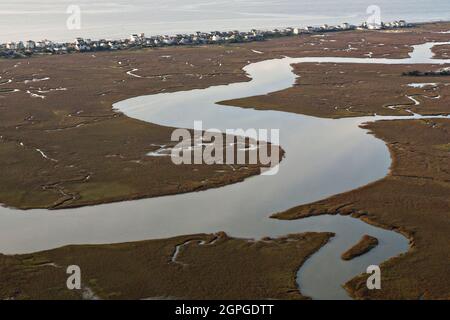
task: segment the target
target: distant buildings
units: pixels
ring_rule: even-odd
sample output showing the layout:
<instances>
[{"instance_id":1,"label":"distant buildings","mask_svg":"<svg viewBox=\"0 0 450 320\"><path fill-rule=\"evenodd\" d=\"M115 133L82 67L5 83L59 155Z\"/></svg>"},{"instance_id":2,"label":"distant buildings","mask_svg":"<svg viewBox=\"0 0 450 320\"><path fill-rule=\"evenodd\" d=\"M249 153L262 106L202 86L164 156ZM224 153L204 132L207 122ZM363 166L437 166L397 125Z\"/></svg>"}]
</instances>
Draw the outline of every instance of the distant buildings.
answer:
<instances>
[{"instance_id":1,"label":"distant buildings","mask_svg":"<svg viewBox=\"0 0 450 320\"><path fill-rule=\"evenodd\" d=\"M401 20L399 21L395 21L390 23L386 23L385 22L384 27L389 29L390 28L405 28L409 26L407 22L405 20Z\"/></svg>"},{"instance_id":2,"label":"distant buildings","mask_svg":"<svg viewBox=\"0 0 450 320\"><path fill-rule=\"evenodd\" d=\"M155 47L181 45L197 45L250 42L255 41L261 41L272 38L288 36L299 36L303 34L333 32L353 30L357 29L364 30L394 29L411 27L412 25L403 20L380 24L378 25L370 25L365 22L359 26L355 26L348 23L343 23L337 26L332 26L325 24L321 26L308 26L304 28L292 27L264 31L253 29L248 32L241 32L237 30L223 32L219 31L207 32L198 32L191 34L185 34L156 36L146 37L144 33L136 34L132 34L129 38L121 40L107 40L103 39L97 40L78 38L73 42L65 43L58 43L47 40L44 40L35 42L31 40L24 42L9 42L5 44L0 44L0 57L24 57L36 54L63 54L75 52L82 52L114 50L123 50L134 48Z\"/></svg>"},{"instance_id":3,"label":"distant buildings","mask_svg":"<svg viewBox=\"0 0 450 320\"><path fill-rule=\"evenodd\" d=\"M372 24L365 22L359 27L359 29L378 30L386 29L390 29L405 28L410 27L413 25L407 23L405 20L400 20L398 21L391 22L385 23L381 22L381 24Z\"/></svg>"}]
</instances>

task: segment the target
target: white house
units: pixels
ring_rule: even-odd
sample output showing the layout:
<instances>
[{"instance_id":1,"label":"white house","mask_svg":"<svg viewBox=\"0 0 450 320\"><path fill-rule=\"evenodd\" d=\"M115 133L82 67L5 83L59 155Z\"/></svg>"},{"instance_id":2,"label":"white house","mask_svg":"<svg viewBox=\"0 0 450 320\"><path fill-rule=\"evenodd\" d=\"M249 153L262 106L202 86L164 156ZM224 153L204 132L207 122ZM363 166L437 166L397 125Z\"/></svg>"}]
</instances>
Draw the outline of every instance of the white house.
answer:
<instances>
[{"instance_id":1,"label":"white house","mask_svg":"<svg viewBox=\"0 0 450 320\"><path fill-rule=\"evenodd\" d=\"M163 39L163 43L167 45L173 45L175 43L174 40L168 37L167 37Z\"/></svg>"},{"instance_id":2,"label":"white house","mask_svg":"<svg viewBox=\"0 0 450 320\"><path fill-rule=\"evenodd\" d=\"M79 51L90 51L91 49L91 47L87 44L83 38L77 38L75 41L75 49Z\"/></svg>"},{"instance_id":3,"label":"white house","mask_svg":"<svg viewBox=\"0 0 450 320\"><path fill-rule=\"evenodd\" d=\"M218 42L222 40L222 38L218 35L212 35L214 36L210 39L214 42Z\"/></svg>"},{"instance_id":4,"label":"white house","mask_svg":"<svg viewBox=\"0 0 450 320\"><path fill-rule=\"evenodd\" d=\"M31 50L35 49L36 45L36 43L34 41L30 40L28 41L27 41L25 46L26 46L27 49Z\"/></svg>"},{"instance_id":5,"label":"white house","mask_svg":"<svg viewBox=\"0 0 450 320\"><path fill-rule=\"evenodd\" d=\"M351 28L350 24L348 23L342 23L340 26L341 29L343 30L347 30Z\"/></svg>"},{"instance_id":6,"label":"white house","mask_svg":"<svg viewBox=\"0 0 450 320\"><path fill-rule=\"evenodd\" d=\"M14 42L9 42L6 44L6 48L10 50L16 50L16 43Z\"/></svg>"},{"instance_id":7,"label":"white house","mask_svg":"<svg viewBox=\"0 0 450 320\"><path fill-rule=\"evenodd\" d=\"M130 39L129 37L130 42L135 43L139 42L140 41L140 37L136 34L134 34L130 35Z\"/></svg>"},{"instance_id":8,"label":"white house","mask_svg":"<svg viewBox=\"0 0 450 320\"><path fill-rule=\"evenodd\" d=\"M373 23L371 23L367 25L367 28L370 30L378 30L382 29L382 25L375 23L371 24Z\"/></svg>"}]
</instances>

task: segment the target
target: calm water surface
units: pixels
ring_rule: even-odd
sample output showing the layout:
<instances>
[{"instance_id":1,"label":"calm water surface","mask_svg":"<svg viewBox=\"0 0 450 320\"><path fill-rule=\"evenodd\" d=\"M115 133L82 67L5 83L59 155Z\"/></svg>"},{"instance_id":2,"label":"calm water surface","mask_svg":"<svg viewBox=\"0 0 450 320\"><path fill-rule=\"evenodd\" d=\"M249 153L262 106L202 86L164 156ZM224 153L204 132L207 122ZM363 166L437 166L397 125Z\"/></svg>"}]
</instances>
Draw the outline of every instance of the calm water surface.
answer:
<instances>
[{"instance_id":1,"label":"calm water surface","mask_svg":"<svg viewBox=\"0 0 450 320\"><path fill-rule=\"evenodd\" d=\"M381 7L383 20L388 21L403 19L411 21L450 20L450 0L343 0L339 1L329 0L318 1L314 0L191 0L79 0L75 1L63 0L1 0L0 5L0 41L51 39L61 41L73 40L77 36L97 38L113 38L128 37L130 33L144 32L148 34L170 34L188 32L222 30L249 30L253 28L269 28L293 26L320 25L324 23L335 24L344 22L359 23L367 19L366 8L374 4ZM70 31L66 29L67 7L72 4L79 5L82 11L82 29Z\"/></svg>"}]
</instances>

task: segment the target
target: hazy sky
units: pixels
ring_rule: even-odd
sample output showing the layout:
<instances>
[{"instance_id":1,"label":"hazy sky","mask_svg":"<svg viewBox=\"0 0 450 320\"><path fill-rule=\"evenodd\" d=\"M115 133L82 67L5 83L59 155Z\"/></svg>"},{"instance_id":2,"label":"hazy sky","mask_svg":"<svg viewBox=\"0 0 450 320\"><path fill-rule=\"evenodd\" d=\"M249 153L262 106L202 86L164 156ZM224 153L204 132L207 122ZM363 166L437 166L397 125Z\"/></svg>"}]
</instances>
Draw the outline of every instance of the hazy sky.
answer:
<instances>
[{"instance_id":1,"label":"hazy sky","mask_svg":"<svg viewBox=\"0 0 450 320\"><path fill-rule=\"evenodd\" d=\"M383 20L404 19L415 21L446 19L450 20L450 0L323 0L163 0L0 0L0 41L35 39L69 40L77 36L102 37L113 38L124 37L131 33L144 32L151 34L160 34L182 32L237 29L266 28L289 26L303 26L309 24L336 23L347 21L357 23L365 20L367 6L374 4L380 6ZM66 12L68 5L78 5L81 9L81 30L68 30L66 26L68 16Z\"/></svg>"}]
</instances>

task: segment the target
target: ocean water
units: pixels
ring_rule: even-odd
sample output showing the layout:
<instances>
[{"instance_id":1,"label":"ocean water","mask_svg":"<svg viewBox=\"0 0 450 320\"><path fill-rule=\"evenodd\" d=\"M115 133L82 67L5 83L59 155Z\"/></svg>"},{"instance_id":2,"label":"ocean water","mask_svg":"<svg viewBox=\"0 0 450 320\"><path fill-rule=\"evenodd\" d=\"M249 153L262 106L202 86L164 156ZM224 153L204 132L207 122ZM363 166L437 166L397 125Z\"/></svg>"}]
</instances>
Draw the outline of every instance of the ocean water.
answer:
<instances>
[{"instance_id":1,"label":"ocean water","mask_svg":"<svg viewBox=\"0 0 450 320\"><path fill-rule=\"evenodd\" d=\"M344 22L359 23L366 20L369 15L365 12L369 5L378 5L381 9L381 16L384 21L403 19L414 22L436 20L450 20L450 0L330 0L183 0L16 0L0 0L0 42L34 39L32 40L48 39L58 41L71 40L78 36L96 38L121 38L133 33L144 32L149 35L164 34L199 31L228 30L248 30L254 28L268 29L278 27L330 24ZM81 10L81 29L69 30L66 23L70 15L66 12L69 5L77 5Z\"/></svg>"}]
</instances>

